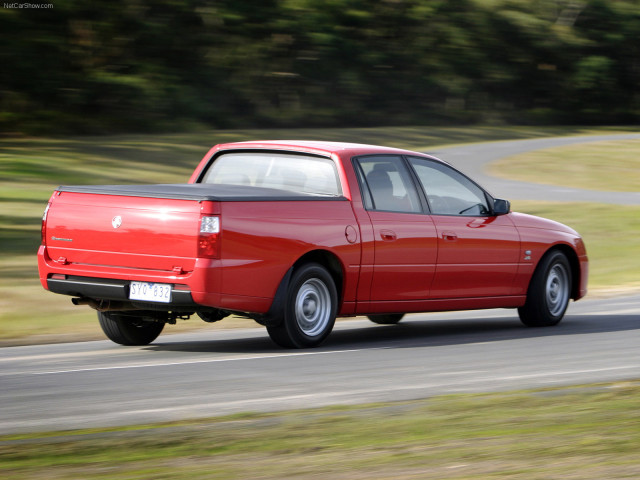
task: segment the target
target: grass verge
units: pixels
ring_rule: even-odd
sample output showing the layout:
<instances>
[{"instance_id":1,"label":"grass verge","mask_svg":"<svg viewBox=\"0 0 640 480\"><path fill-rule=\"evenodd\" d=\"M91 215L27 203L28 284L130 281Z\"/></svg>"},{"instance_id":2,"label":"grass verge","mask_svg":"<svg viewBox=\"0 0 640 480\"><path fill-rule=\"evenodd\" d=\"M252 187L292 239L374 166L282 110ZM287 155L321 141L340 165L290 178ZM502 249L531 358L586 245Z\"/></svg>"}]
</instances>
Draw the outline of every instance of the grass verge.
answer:
<instances>
[{"instance_id":1,"label":"grass verge","mask_svg":"<svg viewBox=\"0 0 640 480\"><path fill-rule=\"evenodd\" d=\"M443 396L410 402L328 408L272 414L249 414L188 422L97 430L41 433L0 437L0 476L16 480L38 478L75 479L126 478L187 479L279 478L390 479L437 478L441 479L562 478L599 479L606 478L639 478L640 466L637 457L637 446L640 441L640 385L636 382L518 392Z\"/></svg>"},{"instance_id":2,"label":"grass verge","mask_svg":"<svg viewBox=\"0 0 640 480\"><path fill-rule=\"evenodd\" d=\"M490 171L493 175L522 181L565 186L570 182L570 187L604 191L619 191L636 192L640 191L640 140L620 140L616 141L606 141L558 147L534 151L519 155L505 158L491 165Z\"/></svg>"}]
</instances>

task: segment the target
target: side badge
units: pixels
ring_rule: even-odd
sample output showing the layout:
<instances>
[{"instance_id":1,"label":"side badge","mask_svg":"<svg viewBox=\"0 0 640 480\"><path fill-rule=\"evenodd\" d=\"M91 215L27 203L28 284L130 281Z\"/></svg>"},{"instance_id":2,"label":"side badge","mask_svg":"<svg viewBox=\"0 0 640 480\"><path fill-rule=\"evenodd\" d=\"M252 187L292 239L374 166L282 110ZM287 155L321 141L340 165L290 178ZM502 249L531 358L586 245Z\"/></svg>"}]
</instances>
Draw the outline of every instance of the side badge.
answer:
<instances>
[{"instance_id":1,"label":"side badge","mask_svg":"<svg viewBox=\"0 0 640 480\"><path fill-rule=\"evenodd\" d=\"M119 228L122 224L122 217L120 216L116 216L112 219L111 223L114 229L115 229Z\"/></svg>"}]
</instances>

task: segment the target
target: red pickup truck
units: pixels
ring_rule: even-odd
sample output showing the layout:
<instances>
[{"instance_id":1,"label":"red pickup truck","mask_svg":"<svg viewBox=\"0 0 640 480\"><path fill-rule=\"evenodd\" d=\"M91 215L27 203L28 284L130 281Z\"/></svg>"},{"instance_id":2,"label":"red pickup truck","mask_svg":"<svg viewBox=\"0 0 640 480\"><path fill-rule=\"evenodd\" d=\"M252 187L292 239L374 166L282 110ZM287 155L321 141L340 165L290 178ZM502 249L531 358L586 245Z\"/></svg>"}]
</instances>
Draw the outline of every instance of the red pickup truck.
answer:
<instances>
[{"instance_id":1,"label":"red pickup truck","mask_svg":"<svg viewBox=\"0 0 640 480\"><path fill-rule=\"evenodd\" d=\"M186 184L103 186L60 186L52 195L42 220L42 243L38 253L40 280L45 289L72 297L73 304L96 308L101 327L110 340L125 345L143 345L154 341L165 325L195 314L210 323L232 314L247 316L265 326L271 338L282 347L309 347L318 345L330 334L337 316L367 315L375 323L396 324L405 313L502 307L517 308L521 321L528 326L552 326L562 319L570 299L577 300L586 294L588 262L582 238L572 229L550 220L511 212L509 202L495 198L450 165L426 154L384 147L327 142L268 141L232 143L212 147Z\"/></svg>"}]
</instances>

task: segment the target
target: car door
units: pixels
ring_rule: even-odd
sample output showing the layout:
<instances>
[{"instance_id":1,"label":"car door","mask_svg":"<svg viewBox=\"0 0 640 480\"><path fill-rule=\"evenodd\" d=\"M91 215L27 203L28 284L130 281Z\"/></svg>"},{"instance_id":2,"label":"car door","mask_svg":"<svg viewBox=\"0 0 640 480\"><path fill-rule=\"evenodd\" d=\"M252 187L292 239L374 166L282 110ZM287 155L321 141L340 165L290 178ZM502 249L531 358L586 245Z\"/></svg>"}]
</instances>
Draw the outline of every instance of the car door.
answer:
<instances>
[{"instance_id":1,"label":"car door","mask_svg":"<svg viewBox=\"0 0 640 480\"><path fill-rule=\"evenodd\" d=\"M436 270L429 298L461 298L503 296L512 294L520 253L520 240L519 235L509 215L492 215L491 198L480 187L458 171L441 162L419 157L408 157L409 162L423 187L437 234L438 253Z\"/></svg>"},{"instance_id":2,"label":"car door","mask_svg":"<svg viewBox=\"0 0 640 480\"><path fill-rule=\"evenodd\" d=\"M372 155L356 158L354 163L363 195L363 203L372 226L374 239L374 261L370 297L370 302L386 302L423 300L428 298L433 278L437 253L437 242L435 226L430 216L426 214L415 183L403 158L398 155Z\"/></svg>"}]
</instances>

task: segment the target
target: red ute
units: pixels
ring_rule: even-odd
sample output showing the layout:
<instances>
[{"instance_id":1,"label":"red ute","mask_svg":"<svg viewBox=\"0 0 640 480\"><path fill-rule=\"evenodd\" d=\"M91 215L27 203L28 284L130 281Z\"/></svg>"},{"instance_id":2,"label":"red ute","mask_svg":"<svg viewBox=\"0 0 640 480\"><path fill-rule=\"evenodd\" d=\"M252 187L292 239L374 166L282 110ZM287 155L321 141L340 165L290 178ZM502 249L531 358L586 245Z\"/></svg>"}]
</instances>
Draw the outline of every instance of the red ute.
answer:
<instances>
[{"instance_id":1,"label":"red ute","mask_svg":"<svg viewBox=\"0 0 640 480\"><path fill-rule=\"evenodd\" d=\"M577 300L586 294L588 262L582 238L571 228L546 219L510 212L509 202L495 198L450 165L425 154L383 147L326 142L272 141L217 145L207 153L187 184L104 186L62 186L53 193L42 220L42 244L38 252L40 279L46 290L75 297L71 301L98 309L99 322L109 339L124 345L150 344L167 324L197 313L204 321L215 322L234 312L250 317L266 327L272 339L283 347L308 347L320 344L331 332L336 316L366 315L375 323L396 324L405 313L502 307L517 308L521 321L527 326L555 326L563 317L570 298Z\"/></svg>"}]
</instances>

